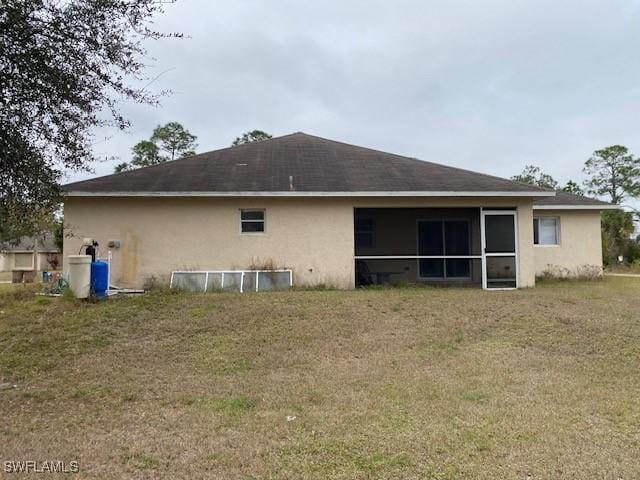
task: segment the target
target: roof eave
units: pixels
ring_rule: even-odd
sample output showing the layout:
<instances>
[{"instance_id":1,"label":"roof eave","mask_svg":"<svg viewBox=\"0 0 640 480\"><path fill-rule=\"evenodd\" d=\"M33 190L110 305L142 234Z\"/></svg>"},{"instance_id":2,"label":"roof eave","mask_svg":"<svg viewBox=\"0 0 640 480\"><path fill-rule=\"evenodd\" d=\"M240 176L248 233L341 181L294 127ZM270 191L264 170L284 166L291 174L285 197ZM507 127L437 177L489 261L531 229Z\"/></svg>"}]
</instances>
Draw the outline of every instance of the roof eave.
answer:
<instances>
[{"instance_id":1,"label":"roof eave","mask_svg":"<svg viewBox=\"0 0 640 480\"><path fill-rule=\"evenodd\" d=\"M535 205L534 203L533 208L535 210L611 210L620 209L621 207L617 205L558 205Z\"/></svg>"},{"instance_id":2,"label":"roof eave","mask_svg":"<svg viewBox=\"0 0 640 480\"><path fill-rule=\"evenodd\" d=\"M88 191L66 191L65 196L72 197L551 197L556 195L554 191L506 191L502 192L492 191L390 191L328 192L286 191L260 191L256 192L248 191L222 192L185 191L175 192L165 192L161 191L151 192L134 191L128 192Z\"/></svg>"}]
</instances>

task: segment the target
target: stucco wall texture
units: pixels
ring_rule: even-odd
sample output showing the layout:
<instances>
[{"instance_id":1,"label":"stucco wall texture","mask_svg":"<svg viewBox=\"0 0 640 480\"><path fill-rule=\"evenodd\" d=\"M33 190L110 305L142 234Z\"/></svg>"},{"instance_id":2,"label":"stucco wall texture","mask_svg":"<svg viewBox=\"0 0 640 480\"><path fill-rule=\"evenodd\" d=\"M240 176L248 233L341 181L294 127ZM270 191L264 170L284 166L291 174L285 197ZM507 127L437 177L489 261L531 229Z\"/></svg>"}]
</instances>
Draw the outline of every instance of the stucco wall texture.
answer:
<instances>
[{"instance_id":1,"label":"stucco wall texture","mask_svg":"<svg viewBox=\"0 0 640 480\"><path fill-rule=\"evenodd\" d=\"M549 273L555 276L576 276L589 274L602 273L601 215L599 211L589 210L534 210L534 217L556 217L560 219L560 244L556 246L534 246L535 270L538 276Z\"/></svg>"},{"instance_id":2,"label":"stucco wall texture","mask_svg":"<svg viewBox=\"0 0 640 480\"><path fill-rule=\"evenodd\" d=\"M206 270L245 269L252 265L271 264L280 268L293 268L294 284L299 286L325 284L342 288L352 288L354 284L354 243L353 210L359 207L458 207L517 208L520 287L533 287L538 266L547 261L534 250L532 200L527 198L295 198L220 198L68 197L65 202L66 237L64 247L64 270L68 254L78 254L82 246L82 237L92 237L100 243L99 255L106 258L109 240L119 240L120 249L111 249L113 255L111 278L112 283L124 287L140 287L151 280L166 284L172 270ZM266 211L266 232L262 234L244 235L240 233L240 209L263 207ZM599 213L586 213L566 222L567 233L563 234L563 249L573 250L572 242L582 242L583 238L568 232L585 228L578 225L583 218L588 221L588 229L599 228ZM600 262L600 246L590 241L578 260L570 259L571 264ZM551 258L555 261L563 260L561 255Z\"/></svg>"},{"instance_id":3,"label":"stucco wall texture","mask_svg":"<svg viewBox=\"0 0 640 480\"><path fill-rule=\"evenodd\" d=\"M330 284L345 288L351 286L353 274L353 227L352 212L347 205L335 200L320 201L304 200L297 202L274 199L251 199L173 198L169 199L149 198L74 199L65 203L65 223L73 237L65 239L64 256L78 252L83 237L91 237L99 242L101 255L106 256L108 240L120 240L120 248L113 251L112 282L123 287L139 287L153 277L160 282L167 282L172 270L206 270L247 269L251 264L269 263L281 268L293 268L295 285ZM240 234L240 211L244 208L266 208L266 230L264 234Z\"/></svg>"}]
</instances>

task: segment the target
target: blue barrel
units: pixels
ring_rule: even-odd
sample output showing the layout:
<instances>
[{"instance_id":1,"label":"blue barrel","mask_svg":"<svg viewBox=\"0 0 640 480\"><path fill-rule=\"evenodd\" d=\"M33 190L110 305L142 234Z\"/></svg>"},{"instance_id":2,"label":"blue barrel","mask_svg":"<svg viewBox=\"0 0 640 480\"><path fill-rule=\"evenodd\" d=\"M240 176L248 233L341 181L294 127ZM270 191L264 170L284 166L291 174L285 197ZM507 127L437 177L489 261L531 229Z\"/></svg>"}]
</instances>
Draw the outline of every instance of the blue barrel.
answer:
<instances>
[{"instance_id":1,"label":"blue barrel","mask_svg":"<svg viewBox=\"0 0 640 480\"><path fill-rule=\"evenodd\" d=\"M108 270L109 266L108 263L100 261L91 262L91 291L93 295L100 298L104 297L108 289Z\"/></svg>"}]
</instances>

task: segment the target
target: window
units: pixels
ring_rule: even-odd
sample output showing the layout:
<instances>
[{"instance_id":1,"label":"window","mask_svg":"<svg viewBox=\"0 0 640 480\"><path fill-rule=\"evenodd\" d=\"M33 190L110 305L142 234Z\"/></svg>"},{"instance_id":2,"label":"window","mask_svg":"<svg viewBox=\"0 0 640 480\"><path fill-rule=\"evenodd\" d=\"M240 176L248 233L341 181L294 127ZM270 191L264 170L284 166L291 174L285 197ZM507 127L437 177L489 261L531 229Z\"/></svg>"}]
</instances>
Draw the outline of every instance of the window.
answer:
<instances>
[{"instance_id":1,"label":"window","mask_svg":"<svg viewBox=\"0 0 640 480\"><path fill-rule=\"evenodd\" d=\"M470 228L468 220L428 220L418 222L418 256L470 256ZM426 279L441 279L446 278L456 279L470 278L470 259L450 258L433 259L419 259L419 277Z\"/></svg>"},{"instance_id":2,"label":"window","mask_svg":"<svg viewBox=\"0 0 640 480\"><path fill-rule=\"evenodd\" d=\"M355 223L355 241L356 247L374 247L374 222L372 218L356 218Z\"/></svg>"},{"instance_id":3,"label":"window","mask_svg":"<svg viewBox=\"0 0 640 480\"><path fill-rule=\"evenodd\" d=\"M534 237L534 245L560 245L560 221L559 217L534 217L533 223Z\"/></svg>"},{"instance_id":4,"label":"window","mask_svg":"<svg viewBox=\"0 0 640 480\"><path fill-rule=\"evenodd\" d=\"M14 253L14 269L31 269L35 268L34 265L34 253Z\"/></svg>"},{"instance_id":5,"label":"window","mask_svg":"<svg viewBox=\"0 0 640 480\"><path fill-rule=\"evenodd\" d=\"M248 210L243 209L241 212L241 233L245 233L249 234L254 233L265 233L265 210L256 209Z\"/></svg>"}]
</instances>

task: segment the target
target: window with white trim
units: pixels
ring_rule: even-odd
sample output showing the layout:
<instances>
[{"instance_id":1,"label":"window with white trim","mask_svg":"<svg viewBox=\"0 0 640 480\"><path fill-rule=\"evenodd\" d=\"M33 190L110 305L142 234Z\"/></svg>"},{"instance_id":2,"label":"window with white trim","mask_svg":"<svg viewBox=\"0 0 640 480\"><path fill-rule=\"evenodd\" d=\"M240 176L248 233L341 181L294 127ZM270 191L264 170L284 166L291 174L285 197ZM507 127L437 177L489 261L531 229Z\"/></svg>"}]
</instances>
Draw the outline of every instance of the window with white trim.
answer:
<instances>
[{"instance_id":1,"label":"window with white trim","mask_svg":"<svg viewBox=\"0 0 640 480\"><path fill-rule=\"evenodd\" d=\"M544 217L534 217L533 221L534 239L534 245L550 246L559 245L560 243L560 217Z\"/></svg>"},{"instance_id":2,"label":"window with white trim","mask_svg":"<svg viewBox=\"0 0 640 480\"><path fill-rule=\"evenodd\" d=\"M242 209L240 212L240 230L242 234L250 234L265 233L265 209Z\"/></svg>"}]
</instances>

